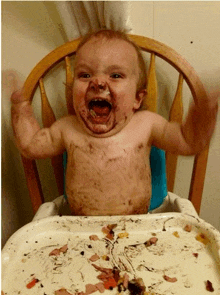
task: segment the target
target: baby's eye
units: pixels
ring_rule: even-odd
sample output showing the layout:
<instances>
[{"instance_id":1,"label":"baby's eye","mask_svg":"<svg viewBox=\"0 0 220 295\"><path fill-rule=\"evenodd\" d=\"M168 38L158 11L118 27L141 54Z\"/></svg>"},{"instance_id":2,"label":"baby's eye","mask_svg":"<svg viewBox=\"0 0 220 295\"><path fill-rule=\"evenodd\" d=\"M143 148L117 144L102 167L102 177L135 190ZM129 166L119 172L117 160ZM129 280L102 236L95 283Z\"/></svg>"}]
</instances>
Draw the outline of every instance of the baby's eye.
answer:
<instances>
[{"instance_id":1,"label":"baby's eye","mask_svg":"<svg viewBox=\"0 0 220 295\"><path fill-rule=\"evenodd\" d=\"M90 78L90 74L88 73L80 73L76 76L78 76L78 78Z\"/></svg>"},{"instance_id":2,"label":"baby's eye","mask_svg":"<svg viewBox=\"0 0 220 295\"><path fill-rule=\"evenodd\" d=\"M109 76L114 79L123 78L123 75L119 73L113 73Z\"/></svg>"}]
</instances>

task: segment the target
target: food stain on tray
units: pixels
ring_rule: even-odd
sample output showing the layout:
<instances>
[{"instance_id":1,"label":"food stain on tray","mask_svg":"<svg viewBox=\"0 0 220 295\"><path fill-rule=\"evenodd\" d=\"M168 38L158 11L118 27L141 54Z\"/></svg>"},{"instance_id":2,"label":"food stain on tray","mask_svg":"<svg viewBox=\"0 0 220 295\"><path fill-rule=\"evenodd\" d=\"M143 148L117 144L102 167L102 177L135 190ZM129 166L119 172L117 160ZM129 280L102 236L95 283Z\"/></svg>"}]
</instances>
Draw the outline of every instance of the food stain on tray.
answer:
<instances>
[{"instance_id":1,"label":"food stain on tray","mask_svg":"<svg viewBox=\"0 0 220 295\"><path fill-rule=\"evenodd\" d=\"M9 259L3 276L2 295L13 295L17 294L34 295L86 295L90 294L135 295L207 294L211 292L215 294L220 294L219 267L219 245L220 239L217 232L214 236L209 234L206 227L199 223L193 218L180 215L168 217L158 215L158 219L150 217L125 217L97 218L61 217L52 218L46 227L43 221L28 230L26 241L17 244L13 241L7 245L4 253L13 252L16 248L17 253ZM9 279L10 273L14 274L12 285Z\"/></svg>"}]
</instances>

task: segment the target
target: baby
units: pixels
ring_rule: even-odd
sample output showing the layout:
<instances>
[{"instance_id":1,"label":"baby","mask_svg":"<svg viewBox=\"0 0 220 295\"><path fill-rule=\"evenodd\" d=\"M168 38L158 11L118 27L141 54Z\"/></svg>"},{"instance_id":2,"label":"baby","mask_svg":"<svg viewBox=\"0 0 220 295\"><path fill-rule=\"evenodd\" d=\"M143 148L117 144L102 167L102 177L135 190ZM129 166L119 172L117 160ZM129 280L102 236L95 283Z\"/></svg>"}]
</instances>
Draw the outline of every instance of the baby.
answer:
<instances>
[{"instance_id":1,"label":"baby","mask_svg":"<svg viewBox=\"0 0 220 295\"><path fill-rule=\"evenodd\" d=\"M66 149L68 156L66 176L66 192L72 215L110 215L143 214L148 212L151 195L151 177L149 161L149 155L152 145L168 151L184 155L195 154L204 148L209 142L214 129L217 111L217 93L209 97L201 97L197 105L192 105L185 121L181 126L176 123L167 121L159 115L146 110L137 112L146 94L146 76L145 63L139 49L122 33L109 30L103 30L92 34L85 38L79 46L76 55L73 88L73 103L75 114L64 117L58 120L49 128L41 129L34 116L30 101L25 100L21 90L14 93L11 98L12 104L12 122L17 145L23 155L29 158L44 158L62 154Z\"/></svg>"}]
</instances>

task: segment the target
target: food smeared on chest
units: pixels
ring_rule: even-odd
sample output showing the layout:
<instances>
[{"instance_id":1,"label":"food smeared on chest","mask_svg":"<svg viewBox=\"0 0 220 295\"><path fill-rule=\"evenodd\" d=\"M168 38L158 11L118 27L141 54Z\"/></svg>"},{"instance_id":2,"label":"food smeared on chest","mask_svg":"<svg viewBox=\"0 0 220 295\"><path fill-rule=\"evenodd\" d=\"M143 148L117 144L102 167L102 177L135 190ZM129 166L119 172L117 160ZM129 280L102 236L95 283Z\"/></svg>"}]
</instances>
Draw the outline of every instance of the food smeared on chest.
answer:
<instances>
[{"instance_id":1,"label":"food smeared on chest","mask_svg":"<svg viewBox=\"0 0 220 295\"><path fill-rule=\"evenodd\" d=\"M103 145L97 141L88 140L84 144L72 146L67 172L67 194L73 204L72 209L75 215L80 209L85 211L79 214L85 215L96 214L124 214L128 212L131 214L142 213L146 213L151 192L151 188L149 166L149 160L147 156L147 152L143 143L120 145L103 143ZM111 204L114 197L115 205ZM82 208L81 204L84 204L85 210Z\"/></svg>"},{"instance_id":2,"label":"food smeared on chest","mask_svg":"<svg viewBox=\"0 0 220 295\"><path fill-rule=\"evenodd\" d=\"M143 151L144 146L143 143L140 143L137 147L137 151L140 152L142 149Z\"/></svg>"}]
</instances>

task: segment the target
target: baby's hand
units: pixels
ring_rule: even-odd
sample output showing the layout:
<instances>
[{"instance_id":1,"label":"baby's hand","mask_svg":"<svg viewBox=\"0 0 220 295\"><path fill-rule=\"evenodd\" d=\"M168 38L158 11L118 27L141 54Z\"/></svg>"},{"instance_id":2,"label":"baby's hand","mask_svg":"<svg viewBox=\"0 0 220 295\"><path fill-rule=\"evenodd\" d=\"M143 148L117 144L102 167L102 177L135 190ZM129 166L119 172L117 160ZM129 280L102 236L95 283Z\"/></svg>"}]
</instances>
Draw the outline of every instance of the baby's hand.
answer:
<instances>
[{"instance_id":1,"label":"baby's hand","mask_svg":"<svg viewBox=\"0 0 220 295\"><path fill-rule=\"evenodd\" d=\"M197 103L193 102L192 105L193 108L199 113L200 113L200 121L208 119L212 120L210 119L215 120L217 113L218 109L218 105L220 97L220 89L215 87L216 88L212 88L208 89L206 97L199 97Z\"/></svg>"},{"instance_id":2,"label":"baby's hand","mask_svg":"<svg viewBox=\"0 0 220 295\"><path fill-rule=\"evenodd\" d=\"M23 83L19 76L19 74L15 71L14 71L11 70L4 73L4 83L10 92L9 93L11 94L10 99L12 104L16 104L24 101L25 100L23 94Z\"/></svg>"}]
</instances>

